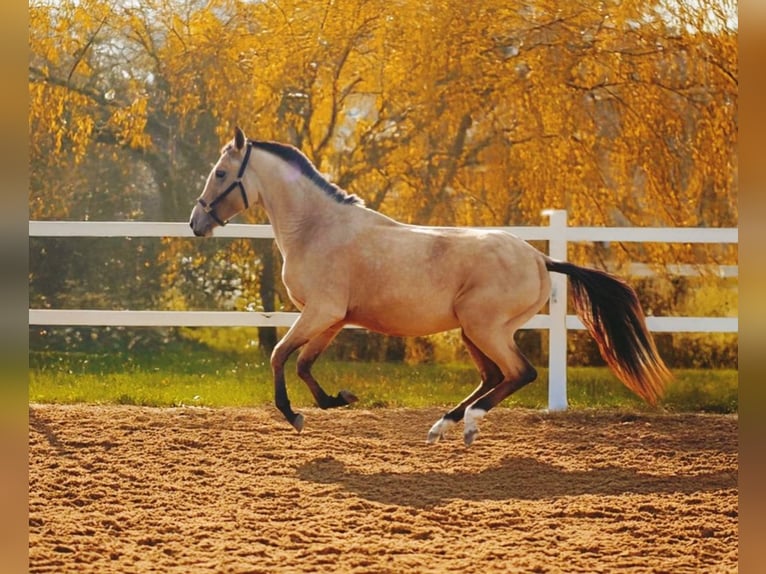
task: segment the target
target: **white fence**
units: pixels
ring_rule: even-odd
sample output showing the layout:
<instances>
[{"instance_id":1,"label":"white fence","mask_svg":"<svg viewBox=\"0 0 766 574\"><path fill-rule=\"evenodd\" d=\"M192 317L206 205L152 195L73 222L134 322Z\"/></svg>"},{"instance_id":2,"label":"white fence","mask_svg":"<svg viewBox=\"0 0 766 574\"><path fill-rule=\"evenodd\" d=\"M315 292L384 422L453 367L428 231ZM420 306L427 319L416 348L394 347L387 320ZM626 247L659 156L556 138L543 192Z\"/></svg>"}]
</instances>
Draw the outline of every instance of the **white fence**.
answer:
<instances>
[{"instance_id":1,"label":"white fence","mask_svg":"<svg viewBox=\"0 0 766 574\"><path fill-rule=\"evenodd\" d=\"M298 313L275 312L195 311L29 309L29 325L132 326L158 327L165 326L291 326ZM549 255L557 259L566 259L568 242L596 242L722 243L737 244L738 228L638 228L616 227L568 227L566 210L546 210L550 225L546 227L500 227L527 240L549 240ZM567 409L566 377L567 355L567 331L585 329L576 315L567 315L567 280L565 275L553 273L551 277L553 289L547 315L537 314L523 328L549 330L549 389L548 404L550 411ZM188 223L146 222L29 221L29 237L194 237ZM647 317L648 328L655 332L738 332L738 318L724 317ZM216 230L216 237L241 238L274 238L270 225L231 224ZM728 266L724 273L730 276L736 274L736 267Z\"/></svg>"}]
</instances>

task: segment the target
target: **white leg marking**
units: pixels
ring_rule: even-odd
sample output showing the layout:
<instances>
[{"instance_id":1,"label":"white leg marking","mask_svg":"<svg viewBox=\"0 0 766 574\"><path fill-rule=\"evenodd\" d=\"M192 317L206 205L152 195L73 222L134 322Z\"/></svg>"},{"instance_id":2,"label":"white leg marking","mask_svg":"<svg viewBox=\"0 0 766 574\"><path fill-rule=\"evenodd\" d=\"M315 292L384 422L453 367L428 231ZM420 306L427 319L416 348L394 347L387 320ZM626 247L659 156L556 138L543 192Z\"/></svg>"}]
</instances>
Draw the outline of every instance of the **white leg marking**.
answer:
<instances>
[{"instance_id":1,"label":"white leg marking","mask_svg":"<svg viewBox=\"0 0 766 574\"><path fill-rule=\"evenodd\" d=\"M432 444L444 438L445 432L450 428L455 425L455 422L449 419L442 418L433 425L429 431L427 441L428 444Z\"/></svg>"},{"instance_id":2,"label":"white leg marking","mask_svg":"<svg viewBox=\"0 0 766 574\"><path fill-rule=\"evenodd\" d=\"M478 421L486 415L487 411L476 408L469 408L465 410L464 419L464 441L467 447L471 445L479 431L478 426Z\"/></svg>"}]
</instances>

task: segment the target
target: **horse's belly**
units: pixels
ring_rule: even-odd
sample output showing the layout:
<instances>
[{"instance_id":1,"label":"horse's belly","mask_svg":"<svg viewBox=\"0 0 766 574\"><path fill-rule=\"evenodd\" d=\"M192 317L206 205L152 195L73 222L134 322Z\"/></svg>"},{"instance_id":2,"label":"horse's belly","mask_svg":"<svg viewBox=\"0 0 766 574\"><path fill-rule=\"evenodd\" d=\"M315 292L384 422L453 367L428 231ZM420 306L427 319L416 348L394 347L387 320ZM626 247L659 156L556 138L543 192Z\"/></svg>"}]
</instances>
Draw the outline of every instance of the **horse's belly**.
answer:
<instances>
[{"instance_id":1,"label":"horse's belly","mask_svg":"<svg viewBox=\"0 0 766 574\"><path fill-rule=\"evenodd\" d=\"M396 304L376 306L368 305L362 308L350 309L347 318L347 322L384 334L396 336L422 336L457 328L459 324L451 305L428 304L421 301L416 305L408 305Z\"/></svg>"}]
</instances>

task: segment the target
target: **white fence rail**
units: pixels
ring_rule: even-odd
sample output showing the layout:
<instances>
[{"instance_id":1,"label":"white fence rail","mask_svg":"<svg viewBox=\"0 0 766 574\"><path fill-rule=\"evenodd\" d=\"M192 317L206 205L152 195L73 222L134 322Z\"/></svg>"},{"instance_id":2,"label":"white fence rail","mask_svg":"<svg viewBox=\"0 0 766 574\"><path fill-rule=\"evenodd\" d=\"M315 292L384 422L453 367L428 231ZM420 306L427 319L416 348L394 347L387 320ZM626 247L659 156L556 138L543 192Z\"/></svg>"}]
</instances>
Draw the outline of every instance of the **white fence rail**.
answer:
<instances>
[{"instance_id":1,"label":"white fence rail","mask_svg":"<svg viewBox=\"0 0 766 574\"><path fill-rule=\"evenodd\" d=\"M235 326L258 327L264 326L285 327L292 325L299 313L275 312L117 310L97 310L29 309L29 325L131 326L140 327L185 326ZM565 210L546 210L550 226L536 227L499 227L527 240L549 240L549 255L558 259L566 259L568 242L598 241L680 243L738 243L738 228L637 228L615 227L569 227ZM522 327L529 329L549 329L549 410L563 410L567 408L566 378L567 354L567 331L585 329L577 316L567 314L567 278L560 274L552 274L552 292L548 315L538 314ZM194 237L188 223L158 222L129 222L29 221L29 237ZM647 317L648 328L655 332L738 332L738 317ZM273 231L270 225L231 224L216 230L216 237L239 238L274 238ZM728 276L736 275L736 266L726 266L721 272Z\"/></svg>"}]
</instances>

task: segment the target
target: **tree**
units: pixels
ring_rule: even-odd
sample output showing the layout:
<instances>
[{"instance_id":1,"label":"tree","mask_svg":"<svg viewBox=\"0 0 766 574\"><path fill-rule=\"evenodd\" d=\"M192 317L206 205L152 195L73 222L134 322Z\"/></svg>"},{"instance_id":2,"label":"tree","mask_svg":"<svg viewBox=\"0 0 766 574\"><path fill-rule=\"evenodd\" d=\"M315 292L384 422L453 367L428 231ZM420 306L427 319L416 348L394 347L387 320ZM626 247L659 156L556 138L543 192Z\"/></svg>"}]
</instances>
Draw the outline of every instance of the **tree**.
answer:
<instances>
[{"instance_id":1,"label":"tree","mask_svg":"<svg viewBox=\"0 0 766 574\"><path fill-rule=\"evenodd\" d=\"M257 139L274 139L294 144L336 183L365 199L370 207L411 223L447 225L517 225L541 223L543 208L565 208L574 225L737 225L737 47L736 6L730 2L605 1L600 4L490 1L474 4L449 0L420 4L399 0L337 0L333 2L210 0L64 0L55 3L37 0L30 4L30 217L185 220L212 163L236 123ZM249 277L241 289L231 287L232 276L211 258L221 245L168 240L133 260L150 262L142 275L144 299L161 306L233 305L238 308L291 308L278 280L279 266L270 248L246 242L225 243L226 259ZM615 268L634 260L668 261L736 261L736 250L714 246L621 245L573 246L569 258ZM49 302L71 278L66 246L48 244L46 270L32 270L32 298L43 293ZM196 282L210 280L221 293L211 298L195 289ZM264 223L263 212L250 210L244 220ZM105 249L102 261L117 261L113 250Z\"/></svg>"}]
</instances>

